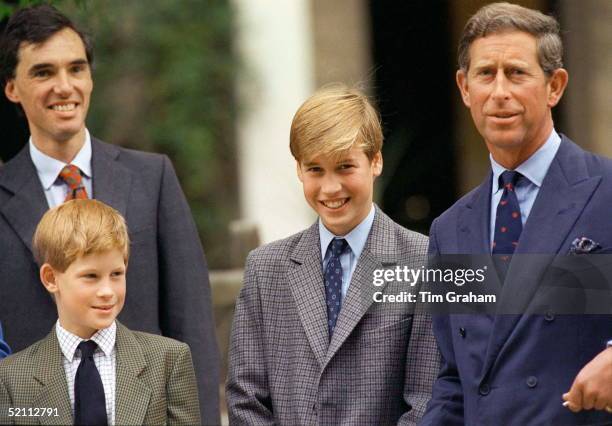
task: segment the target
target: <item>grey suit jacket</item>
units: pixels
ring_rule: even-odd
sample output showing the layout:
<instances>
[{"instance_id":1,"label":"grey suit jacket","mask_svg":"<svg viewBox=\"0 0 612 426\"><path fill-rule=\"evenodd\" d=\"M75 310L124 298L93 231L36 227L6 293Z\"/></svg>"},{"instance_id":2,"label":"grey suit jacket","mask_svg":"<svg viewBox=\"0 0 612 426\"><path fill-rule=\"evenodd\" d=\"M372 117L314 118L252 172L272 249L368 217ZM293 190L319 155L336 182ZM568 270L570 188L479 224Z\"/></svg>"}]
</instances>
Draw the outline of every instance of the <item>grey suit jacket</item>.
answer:
<instances>
[{"instance_id":1,"label":"grey suit jacket","mask_svg":"<svg viewBox=\"0 0 612 426\"><path fill-rule=\"evenodd\" d=\"M207 266L192 216L170 161L166 156L124 149L92 139L93 197L117 209L126 218L131 242L131 256L127 276L127 296L125 306L119 319L132 329L163 335L187 343L192 350L198 382L203 421L207 424L219 424L218 386L219 382L219 362L212 315ZM33 259L31 243L35 228L48 206L27 145L17 156L0 168L0 310L6 340L14 351L19 351L45 336L57 318L56 307L39 280L38 268Z\"/></svg>"},{"instance_id":2,"label":"grey suit jacket","mask_svg":"<svg viewBox=\"0 0 612 426\"><path fill-rule=\"evenodd\" d=\"M189 347L184 343L151 334L131 331L118 322L116 342L116 371L115 424L120 425L148 425L159 424L194 425L200 423L196 382ZM73 424L73 414L70 402L60 346L54 328L47 337L24 350L0 362L0 424L30 425L35 424ZM9 408L57 408L58 416L22 417L8 416Z\"/></svg>"},{"instance_id":3,"label":"grey suit jacket","mask_svg":"<svg viewBox=\"0 0 612 426\"><path fill-rule=\"evenodd\" d=\"M373 303L373 291L396 292L403 289L401 283L391 283L379 288L372 286L374 270L404 265L415 268L425 264L427 238L398 226L377 208L373 225L365 247L358 261L331 340L328 336L318 224L298 234L262 247L252 252L247 261L244 284L237 302L231 340L227 395L230 423L238 425L253 424L312 425L316 424L357 425L414 424L424 412L439 365L439 356L431 331L430 317L421 313L414 314L415 305L410 303L394 304Z\"/></svg>"}]
</instances>

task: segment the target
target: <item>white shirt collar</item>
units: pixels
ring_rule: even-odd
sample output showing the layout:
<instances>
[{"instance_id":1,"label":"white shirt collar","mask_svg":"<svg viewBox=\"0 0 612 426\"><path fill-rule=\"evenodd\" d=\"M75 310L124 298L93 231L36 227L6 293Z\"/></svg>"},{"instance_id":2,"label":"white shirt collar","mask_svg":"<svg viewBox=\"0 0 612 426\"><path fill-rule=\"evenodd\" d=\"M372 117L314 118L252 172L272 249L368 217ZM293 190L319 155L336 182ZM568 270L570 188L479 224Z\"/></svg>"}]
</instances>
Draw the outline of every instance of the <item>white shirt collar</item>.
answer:
<instances>
[{"instance_id":1,"label":"white shirt collar","mask_svg":"<svg viewBox=\"0 0 612 426\"><path fill-rule=\"evenodd\" d=\"M515 169L524 176L532 183L540 187L555 156L561 143L561 139L557 132L553 129L546 141L537 151ZM489 155L493 174L493 178L492 193L494 194L501 189L499 186L499 176L507 169L495 161L490 153Z\"/></svg>"},{"instance_id":2,"label":"white shirt collar","mask_svg":"<svg viewBox=\"0 0 612 426\"><path fill-rule=\"evenodd\" d=\"M80 343L85 340L64 329L61 325L58 318L56 325L56 334L63 354L68 361L72 362L77 348ZM116 322L114 321L109 327L99 330L89 339L94 341L106 356L109 356L114 348L116 339Z\"/></svg>"},{"instance_id":3,"label":"white shirt collar","mask_svg":"<svg viewBox=\"0 0 612 426\"><path fill-rule=\"evenodd\" d=\"M29 144L30 155L34 164L44 189L47 190L55 183L61 171L67 164L45 154L35 146L30 135ZM92 168L91 164L92 154L91 138L87 129L85 129L85 140L83 145L71 163L79 168L84 175L91 178L92 174Z\"/></svg>"}]
</instances>

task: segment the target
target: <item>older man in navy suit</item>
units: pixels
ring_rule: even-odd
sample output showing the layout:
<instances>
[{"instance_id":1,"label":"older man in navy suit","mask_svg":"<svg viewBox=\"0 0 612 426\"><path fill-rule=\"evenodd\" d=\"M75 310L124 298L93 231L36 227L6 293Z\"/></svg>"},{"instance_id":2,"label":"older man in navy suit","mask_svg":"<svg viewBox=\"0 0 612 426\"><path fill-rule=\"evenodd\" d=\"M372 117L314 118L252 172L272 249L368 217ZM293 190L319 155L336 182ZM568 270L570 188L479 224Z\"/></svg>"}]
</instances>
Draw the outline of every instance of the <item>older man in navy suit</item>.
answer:
<instances>
[{"instance_id":1,"label":"older man in navy suit","mask_svg":"<svg viewBox=\"0 0 612 426\"><path fill-rule=\"evenodd\" d=\"M430 234L430 253L438 255L453 254L492 254L500 260L498 270L502 282L501 305L514 297L528 303L536 290L545 265L523 268L516 262L520 254L565 254L571 251L602 252L612 251L612 232L610 210L612 203L612 162L584 151L554 129L551 110L560 101L568 80L568 72L562 68L562 46L557 21L538 12L505 2L484 6L467 22L459 47L459 70L456 78L462 97L490 153L491 171L482 184L464 197L433 222ZM441 315L434 318L434 332L444 360L422 425L561 425L612 424L612 348L606 346L612 337L612 318L608 315L563 315L553 311L543 315Z\"/></svg>"}]
</instances>

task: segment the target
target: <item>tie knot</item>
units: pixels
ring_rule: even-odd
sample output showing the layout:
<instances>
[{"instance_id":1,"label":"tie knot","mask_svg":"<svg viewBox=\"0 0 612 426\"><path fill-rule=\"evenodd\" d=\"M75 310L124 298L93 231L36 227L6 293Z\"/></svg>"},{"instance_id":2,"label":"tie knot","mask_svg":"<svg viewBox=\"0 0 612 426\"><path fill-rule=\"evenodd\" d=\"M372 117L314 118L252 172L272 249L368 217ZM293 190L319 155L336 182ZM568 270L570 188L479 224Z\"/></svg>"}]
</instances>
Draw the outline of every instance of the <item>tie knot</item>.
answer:
<instances>
[{"instance_id":1,"label":"tie knot","mask_svg":"<svg viewBox=\"0 0 612 426\"><path fill-rule=\"evenodd\" d=\"M336 238L334 239L333 239L330 245L332 255L337 257L341 255L348 245L347 241L343 238Z\"/></svg>"},{"instance_id":2,"label":"tie knot","mask_svg":"<svg viewBox=\"0 0 612 426\"><path fill-rule=\"evenodd\" d=\"M59 176L69 187L69 188L73 190L77 188L81 187L82 178L80 169L76 166L72 165L66 165L60 172Z\"/></svg>"},{"instance_id":3,"label":"tie knot","mask_svg":"<svg viewBox=\"0 0 612 426\"><path fill-rule=\"evenodd\" d=\"M500 175L499 180L499 186L501 187L505 187L508 185L515 186L518 181L522 176L522 174L516 171L510 171L506 170Z\"/></svg>"},{"instance_id":4,"label":"tie knot","mask_svg":"<svg viewBox=\"0 0 612 426\"><path fill-rule=\"evenodd\" d=\"M98 346L93 340L89 340L87 341L83 341L78 345L78 349L82 350L81 351L82 358L92 358L95 351Z\"/></svg>"}]
</instances>

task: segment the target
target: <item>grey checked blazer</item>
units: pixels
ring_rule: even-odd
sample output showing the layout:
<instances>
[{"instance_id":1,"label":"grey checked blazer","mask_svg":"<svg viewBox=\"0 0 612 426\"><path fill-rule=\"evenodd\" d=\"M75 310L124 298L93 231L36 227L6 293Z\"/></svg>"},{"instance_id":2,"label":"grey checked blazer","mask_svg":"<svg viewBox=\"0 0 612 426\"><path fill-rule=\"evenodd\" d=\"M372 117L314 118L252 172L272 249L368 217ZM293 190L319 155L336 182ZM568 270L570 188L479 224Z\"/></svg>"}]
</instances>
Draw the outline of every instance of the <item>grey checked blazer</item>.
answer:
<instances>
[{"instance_id":1,"label":"grey checked blazer","mask_svg":"<svg viewBox=\"0 0 612 426\"><path fill-rule=\"evenodd\" d=\"M197 386L189 348L186 344L167 338L146 333L132 331L117 322L116 352L116 388L115 421L117 425L141 425L170 424L195 425L200 423ZM0 424L32 425L37 424L53 425L58 424L73 425L73 417L59 343L54 328L48 336L24 350L0 361ZM23 408L56 408L60 417L8 417L8 407Z\"/></svg>"},{"instance_id":2,"label":"grey checked blazer","mask_svg":"<svg viewBox=\"0 0 612 426\"><path fill-rule=\"evenodd\" d=\"M407 290L401 283L393 282L377 289L372 283L374 270L404 265L416 268L426 263L427 238L398 226L377 208L373 225L365 247L357 264L330 343L328 336L319 234L317 223L300 233L254 250L248 257L243 287L237 302L230 347L230 360L227 394L230 425L316 425L362 425L415 424L424 412L439 365L439 355L433 338L429 316L415 312L415 304L373 303L372 292L382 289L386 293Z\"/></svg>"}]
</instances>

